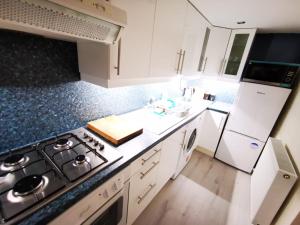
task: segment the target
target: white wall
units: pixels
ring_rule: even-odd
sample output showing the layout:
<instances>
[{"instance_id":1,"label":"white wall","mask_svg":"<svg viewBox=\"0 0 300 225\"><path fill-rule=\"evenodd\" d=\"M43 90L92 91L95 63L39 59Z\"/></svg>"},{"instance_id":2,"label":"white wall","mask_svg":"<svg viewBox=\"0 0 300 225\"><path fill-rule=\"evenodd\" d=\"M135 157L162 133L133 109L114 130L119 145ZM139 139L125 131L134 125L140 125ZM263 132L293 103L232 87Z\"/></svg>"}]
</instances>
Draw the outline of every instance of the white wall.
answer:
<instances>
[{"instance_id":1,"label":"white wall","mask_svg":"<svg viewBox=\"0 0 300 225\"><path fill-rule=\"evenodd\" d=\"M276 128L273 136L277 138L281 139L286 146L290 153L294 161L297 168L296 169L300 170L300 82L298 82L297 90L293 93L292 97L289 101L285 110L280 118L278 126ZM288 225L292 223L295 218L300 212L300 183L299 179L296 185L290 194L284 205L282 207L275 221L275 225Z\"/></svg>"}]
</instances>

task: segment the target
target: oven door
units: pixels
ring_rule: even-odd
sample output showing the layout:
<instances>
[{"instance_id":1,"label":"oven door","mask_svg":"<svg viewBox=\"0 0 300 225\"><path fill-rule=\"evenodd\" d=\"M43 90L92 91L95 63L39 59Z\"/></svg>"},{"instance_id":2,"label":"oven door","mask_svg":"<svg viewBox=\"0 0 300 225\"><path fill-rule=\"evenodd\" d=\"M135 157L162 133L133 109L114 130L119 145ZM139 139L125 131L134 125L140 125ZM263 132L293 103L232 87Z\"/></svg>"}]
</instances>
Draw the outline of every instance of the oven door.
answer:
<instances>
[{"instance_id":1,"label":"oven door","mask_svg":"<svg viewBox=\"0 0 300 225\"><path fill-rule=\"evenodd\" d=\"M128 196L129 186L129 182L127 182L124 187L122 191L121 191L117 194L108 202L98 210L83 223L83 225L126 225L127 215Z\"/></svg>"}]
</instances>

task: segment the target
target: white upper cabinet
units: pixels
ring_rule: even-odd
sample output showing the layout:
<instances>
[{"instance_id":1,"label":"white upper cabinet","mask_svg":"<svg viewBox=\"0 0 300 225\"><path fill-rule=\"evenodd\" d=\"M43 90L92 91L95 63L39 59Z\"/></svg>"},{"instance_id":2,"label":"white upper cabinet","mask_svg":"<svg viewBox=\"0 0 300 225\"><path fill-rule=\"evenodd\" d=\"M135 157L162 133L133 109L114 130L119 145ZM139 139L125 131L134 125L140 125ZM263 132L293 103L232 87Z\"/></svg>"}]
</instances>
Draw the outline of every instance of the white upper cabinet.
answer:
<instances>
[{"instance_id":1,"label":"white upper cabinet","mask_svg":"<svg viewBox=\"0 0 300 225\"><path fill-rule=\"evenodd\" d=\"M206 31L206 35L207 43L205 47L205 53L203 57L201 57L201 60L199 68L203 75L210 75L216 76L220 74L224 62L225 56L226 51L230 37L231 31L231 29L209 26L211 27L207 27Z\"/></svg>"},{"instance_id":2,"label":"white upper cabinet","mask_svg":"<svg viewBox=\"0 0 300 225\"><path fill-rule=\"evenodd\" d=\"M256 29L236 29L232 31L230 38L225 56L225 59L222 68L222 72L221 72L225 78L231 78L237 80L239 80L243 71L253 40L256 32Z\"/></svg>"},{"instance_id":3,"label":"white upper cabinet","mask_svg":"<svg viewBox=\"0 0 300 225\"><path fill-rule=\"evenodd\" d=\"M199 75L199 67L202 50L205 40L205 35L206 29L209 25L205 18L190 4L188 4L186 17L185 21L184 32L184 37L182 49L183 49L181 61L180 73L184 75Z\"/></svg>"},{"instance_id":4,"label":"white upper cabinet","mask_svg":"<svg viewBox=\"0 0 300 225\"><path fill-rule=\"evenodd\" d=\"M113 45L108 45L91 42L78 42L78 51L79 67L82 79L102 86L120 86L130 84L127 81L131 79L140 79L149 76L150 59L152 38L156 4L157 0L112 0L111 3L116 6L123 9L127 12L127 25L121 34L121 37L118 42Z\"/></svg>"},{"instance_id":5,"label":"white upper cabinet","mask_svg":"<svg viewBox=\"0 0 300 225\"><path fill-rule=\"evenodd\" d=\"M225 79L229 78L233 80L239 81L253 41L257 29L235 29L233 30L225 28L215 27L207 28L206 35L208 38L207 45L205 49L205 56L201 58L200 67L201 72L205 76L219 76L220 79Z\"/></svg>"},{"instance_id":6,"label":"white upper cabinet","mask_svg":"<svg viewBox=\"0 0 300 225\"><path fill-rule=\"evenodd\" d=\"M121 36L120 56L119 69L119 78L130 78L143 77L149 74L150 59L152 38L154 19L156 0L111 0L112 4L127 11L127 18L128 26L124 30ZM117 55L115 58L118 59Z\"/></svg>"},{"instance_id":7,"label":"white upper cabinet","mask_svg":"<svg viewBox=\"0 0 300 225\"><path fill-rule=\"evenodd\" d=\"M232 78L239 80L255 34L256 29L240 29L234 30L211 26L201 14L186 0L111 0L111 3L127 12L127 26L121 33L120 37L117 42L111 45L89 41L78 41L77 45L78 53L79 70L81 74L81 79L105 87L111 87L131 85L145 83L166 81L178 74L187 75L213 75L225 78Z\"/></svg>"},{"instance_id":8,"label":"white upper cabinet","mask_svg":"<svg viewBox=\"0 0 300 225\"><path fill-rule=\"evenodd\" d=\"M179 71L181 60L180 60L182 44L184 35L184 26L187 6L188 2L185 0L157 0L157 4L155 18L152 47L151 61L150 72L150 76L159 77L171 76L175 76Z\"/></svg>"}]
</instances>

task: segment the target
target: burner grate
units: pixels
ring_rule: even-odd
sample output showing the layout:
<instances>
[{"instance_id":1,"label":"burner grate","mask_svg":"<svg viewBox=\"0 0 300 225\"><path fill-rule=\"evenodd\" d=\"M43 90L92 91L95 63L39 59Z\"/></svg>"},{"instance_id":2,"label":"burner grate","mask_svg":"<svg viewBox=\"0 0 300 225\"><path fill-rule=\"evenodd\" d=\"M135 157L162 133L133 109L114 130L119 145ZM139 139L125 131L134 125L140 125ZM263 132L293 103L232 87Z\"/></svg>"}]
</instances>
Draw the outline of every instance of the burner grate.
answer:
<instances>
[{"instance_id":1,"label":"burner grate","mask_svg":"<svg viewBox=\"0 0 300 225\"><path fill-rule=\"evenodd\" d=\"M34 206L38 202L62 189L66 185L57 174L54 169L50 169L39 174L25 176L21 179L12 187L5 191L0 193L0 202L6 207L0 207L1 214L4 220L5 221L11 219L11 218L20 214L24 211ZM32 180L31 177L35 176L38 179L33 179L32 187L32 190L29 188L21 185L25 184L27 181ZM38 183L39 179L43 179L41 183ZM26 181L25 183L22 181ZM50 181L52 181L50 185ZM21 193L19 194L15 192Z\"/></svg>"},{"instance_id":2,"label":"burner grate","mask_svg":"<svg viewBox=\"0 0 300 225\"><path fill-rule=\"evenodd\" d=\"M53 139L47 144L43 148L43 150L47 155L54 163L56 166L68 180L72 182L80 178L89 172L98 167L108 162L108 160L80 139L75 135L70 133L60 136ZM85 156L88 160L82 163L76 163L76 158L81 155ZM72 143L72 145L67 148L57 148L57 144L61 145L65 145L67 143Z\"/></svg>"}]
</instances>

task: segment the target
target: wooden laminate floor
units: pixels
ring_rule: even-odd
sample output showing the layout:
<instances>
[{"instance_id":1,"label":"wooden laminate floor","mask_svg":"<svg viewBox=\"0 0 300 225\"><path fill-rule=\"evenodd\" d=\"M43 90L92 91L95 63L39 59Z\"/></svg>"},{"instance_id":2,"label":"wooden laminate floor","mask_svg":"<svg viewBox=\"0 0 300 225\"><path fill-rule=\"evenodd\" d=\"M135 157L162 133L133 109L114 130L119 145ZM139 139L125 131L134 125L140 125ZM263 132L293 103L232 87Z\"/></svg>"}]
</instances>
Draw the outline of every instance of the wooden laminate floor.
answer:
<instances>
[{"instance_id":1,"label":"wooden laminate floor","mask_svg":"<svg viewBox=\"0 0 300 225\"><path fill-rule=\"evenodd\" d=\"M194 150L194 152L190 162L181 173L174 181L170 180L166 185L153 200L135 222L134 225L250 225L249 212L250 214L250 198L249 194L250 190L250 176L222 163L219 161Z\"/></svg>"}]
</instances>

